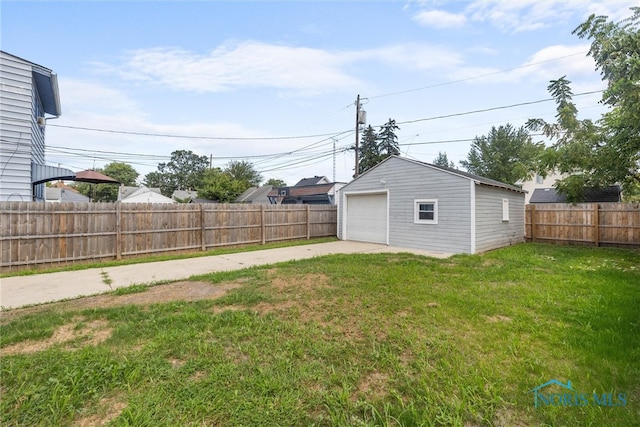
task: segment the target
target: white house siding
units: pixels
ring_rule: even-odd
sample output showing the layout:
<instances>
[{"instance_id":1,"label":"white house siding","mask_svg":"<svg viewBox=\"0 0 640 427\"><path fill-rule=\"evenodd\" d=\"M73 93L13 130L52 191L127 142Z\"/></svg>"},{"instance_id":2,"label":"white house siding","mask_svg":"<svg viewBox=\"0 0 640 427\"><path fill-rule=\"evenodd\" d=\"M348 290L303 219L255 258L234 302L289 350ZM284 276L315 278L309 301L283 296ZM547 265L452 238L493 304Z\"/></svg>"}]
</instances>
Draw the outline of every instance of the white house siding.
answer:
<instances>
[{"instance_id":1,"label":"white house siding","mask_svg":"<svg viewBox=\"0 0 640 427\"><path fill-rule=\"evenodd\" d=\"M517 243L524 241L525 227L524 220L524 194L494 187L483 185L475 185L476 217L475 221L476 239L476 252L481 252ZM503 221L503 199L509 199L509 221Z\"/></svg>"},{"instance_id":2,"label":"white house siding","mask_svg":"<svg viewBox=\"0 0 640 427\"><path fill-rule=\"evenodd\" d=\"M31 201L31 163L35 160L32 156L33 108L33 100L32 95L33 81L31 65L10 55L0 52L0 72L2 72L0 90L0 200Z\"/></svg>"},{"instance_id":3,"label":"white house siding","mask_svg":"<svg viewBox=\"0 0 640 427\"><path fill-rule=\"evenodd\" d=\"M37 117L45 117L45 113L35 84L33 85L32 100L32 135L32 149L31 156L33 164L45 165L45 127L41 127L37 122ZM45 183L37 185L34 189L34 195L37 200L45 200Z\"/></svg>"},{"instance_id":4,"label":"white house siding","mask_svg":"<svg viewBox=\"0 0 640 427\"><path fill-rule=\"evenodd\" d=\"M343 188L340 193L388 190L389 198L389 245L440 252L467 253L471 252L471 239L470 190L469 179L451 174L431 167L394 157L387 160ZM438 224L414 224L414 203L415 199L438 199ZM338 237L343 239L343 211L339 208L338 223Z\"/></svg>"}]
</instances>

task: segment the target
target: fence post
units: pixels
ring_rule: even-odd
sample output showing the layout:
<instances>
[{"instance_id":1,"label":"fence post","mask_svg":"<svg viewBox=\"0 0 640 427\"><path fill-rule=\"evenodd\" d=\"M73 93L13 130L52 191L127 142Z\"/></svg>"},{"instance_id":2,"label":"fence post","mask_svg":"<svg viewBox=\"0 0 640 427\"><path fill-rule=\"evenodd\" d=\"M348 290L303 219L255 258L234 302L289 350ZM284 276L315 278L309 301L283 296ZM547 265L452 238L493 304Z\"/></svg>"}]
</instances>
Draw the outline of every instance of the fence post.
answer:
<instances>
[{"instance_id":1,"label":"fence post","mask_svg":"<svg viewBox=\"0 0 640 427\"><path fill-rule=\"evenodd\" d=\"M265 205L261 204L260 206L261 222L261 243L263 246L266 242L266 218Z\"/></svg>"},{"instance_id":2,"label":"fence post","mask_svg":"<svg viewBox=\"0 0 640 427\"><path fill-rule=\"evenodd\" d=\"M531 204L530 205L530 227L531 241L535 243L536 238L535 237L535 223L534 221L536 209L535 211L535 205Z\"/></svg>"},{"instance_id":3,"label":"fence post","mask_svg":"<svg viewBox=\"0 0 640 427\"><path fill-rule=\"evenodd\" d=\"M306 207L306 214L307 235L306 237L308 241L310 238L311 230L310 211L310 205L307 204Z\"/></svg>"},{"instance_id":4,"label":"fence post","mask_svg":"<svg viewBox=\"0 0 640 427\"><path fill-rule=\"evenodd\" d=\"M203 252L206 251L206 236L205 217L205 212L204 208L205 204L204 203L200 203L200 213L201 245L201 249Z\"/></svg>"},{"instance_id":5,"label":"fence post","mask_svg":"<svg viewBox=\"0 0 640 427\"><path fill-rule=\"evenodd\" d=\"M599 224L599 207L600 207L598 203L594 203L593 215L594 233L594 243L597 248L599 245L599 235L600 231Z\"/></svg>"},{"instance_id":6,"label":"fence post","mask_svg":"<svg viewBox=\"0 0 640 427\"><path fill-rule=\"evenodd\" d=\"M117 202L116 205L116 243L115 241L116 247L116 260L121 260L122 256L122 243L121 241L122 237L121 228L122 230L121 219L121 202Z\"/></svg>"}]
</instances>

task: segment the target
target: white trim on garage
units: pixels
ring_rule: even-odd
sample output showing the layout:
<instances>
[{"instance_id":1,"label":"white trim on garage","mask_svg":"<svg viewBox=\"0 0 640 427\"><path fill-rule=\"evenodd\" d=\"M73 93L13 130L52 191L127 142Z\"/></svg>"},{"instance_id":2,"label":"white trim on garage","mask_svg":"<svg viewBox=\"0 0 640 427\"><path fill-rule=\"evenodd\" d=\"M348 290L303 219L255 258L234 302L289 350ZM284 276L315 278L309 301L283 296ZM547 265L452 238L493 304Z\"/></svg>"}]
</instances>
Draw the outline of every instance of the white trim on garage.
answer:
<instances>
[{"instance_id":1,"label":"white trim on garage","mask_svg":"<svg viewBox=\"0 0 640 427\"><path fill-rule=\"evenodd\" d=\"M470 253L475 255L476 251L476 190L476 182L470 179L470 242Z\"/></svg>"},{"instance_id":2,"label":"white trim on garage","mask_svg":"<svg viewBox=\"0 0 640 427\"><path fill-rule=\"evenodd\" d=\"M389 190L375 190L373 191L366 191L346 192L342 194L343 210L342 232L343 240L355 240L376 243L389 244ZM350 234L349 222L354 220L354 216L364 219L365 222L361 222L352 225ZM368 208L367 201L376 212L370 212L366 215L362 210ZM350 204L348 200L362 202L358 205ZM380 221L380 214L382 210L384 214L384 218ZM384 196L384 201L380 198L367 196ZM370 234L366 235L364 230L367 230ZM366 222L368 220L372 222Z\"/></svg>"}]
</instances>

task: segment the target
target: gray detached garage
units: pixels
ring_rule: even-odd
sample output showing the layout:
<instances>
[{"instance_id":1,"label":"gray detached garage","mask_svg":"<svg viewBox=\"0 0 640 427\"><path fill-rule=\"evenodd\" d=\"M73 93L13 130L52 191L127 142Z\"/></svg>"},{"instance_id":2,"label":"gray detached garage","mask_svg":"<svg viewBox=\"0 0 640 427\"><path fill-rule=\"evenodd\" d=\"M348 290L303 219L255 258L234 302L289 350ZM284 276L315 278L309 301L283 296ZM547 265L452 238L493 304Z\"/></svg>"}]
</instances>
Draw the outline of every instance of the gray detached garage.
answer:
<instances>
[{"instance_id":1,"label":"gray detached garage","mask_svg":"<svg viewBox=\"0 0 640 427\"><path fill-rule=\"evenodd\" d=\"M506 184L450 168L442 167L396 156L392 156L352 181L340 190L338 209L338 235L339 239L377 243L436 252L459 253L477 253L525 241L524 209L525 191Z\"/></svg>"}]
</instances>

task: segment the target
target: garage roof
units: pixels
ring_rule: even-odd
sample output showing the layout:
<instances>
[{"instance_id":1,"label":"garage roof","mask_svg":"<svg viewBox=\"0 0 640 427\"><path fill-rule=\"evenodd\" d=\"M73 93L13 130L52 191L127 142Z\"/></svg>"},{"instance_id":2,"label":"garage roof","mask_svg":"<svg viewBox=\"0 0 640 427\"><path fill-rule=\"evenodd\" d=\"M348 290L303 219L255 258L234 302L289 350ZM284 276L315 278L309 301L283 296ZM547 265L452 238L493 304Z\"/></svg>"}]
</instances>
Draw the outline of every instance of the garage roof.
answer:
<instances>
[{"instance_id":1,"label":"garage roof","mask_svg":"<svg viewBox=\"0 0 640 427\"><path fill-rule=\"evenodd\" d=\"M392 158L395 158L413 163L423 166L435 169L438 169L444 172L460 176L474 181L479 184L501 188L521 193L526 193L526 191L521 188L497 181L452 168L441 166L393 155L384 160L370 170L375 169ZM366 175L369 171L368 171L359 176Z\"/></svg>"}]
</instances>

